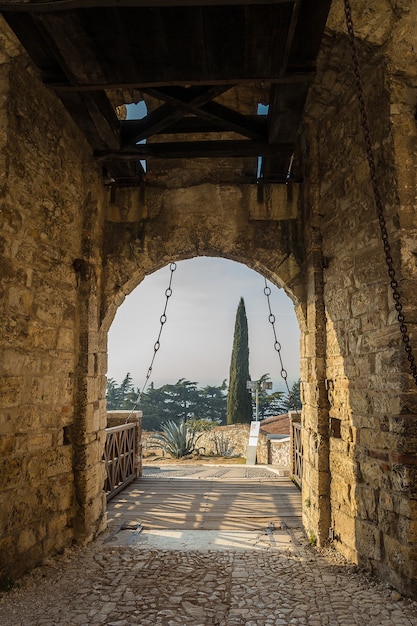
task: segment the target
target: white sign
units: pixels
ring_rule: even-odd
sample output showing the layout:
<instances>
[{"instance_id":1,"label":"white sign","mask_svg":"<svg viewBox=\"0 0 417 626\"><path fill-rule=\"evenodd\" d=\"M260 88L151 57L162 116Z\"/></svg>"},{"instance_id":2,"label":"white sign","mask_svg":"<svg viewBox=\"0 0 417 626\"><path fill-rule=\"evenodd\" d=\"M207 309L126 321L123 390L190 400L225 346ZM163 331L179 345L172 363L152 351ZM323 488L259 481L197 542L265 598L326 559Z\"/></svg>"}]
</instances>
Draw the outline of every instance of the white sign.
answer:
<instances>
[{"instance_id":1,"label":"white sign","mask_svg":"<svg viewBox=\"0 0 417 626\"><path fill-rule=\"evenodd\" d=\"M252 421L250 426L249 441L249 446L254 446L256 447L258 443L258 438L260 427L260 422L258 421Z\"/></svg>"}]
</instances>

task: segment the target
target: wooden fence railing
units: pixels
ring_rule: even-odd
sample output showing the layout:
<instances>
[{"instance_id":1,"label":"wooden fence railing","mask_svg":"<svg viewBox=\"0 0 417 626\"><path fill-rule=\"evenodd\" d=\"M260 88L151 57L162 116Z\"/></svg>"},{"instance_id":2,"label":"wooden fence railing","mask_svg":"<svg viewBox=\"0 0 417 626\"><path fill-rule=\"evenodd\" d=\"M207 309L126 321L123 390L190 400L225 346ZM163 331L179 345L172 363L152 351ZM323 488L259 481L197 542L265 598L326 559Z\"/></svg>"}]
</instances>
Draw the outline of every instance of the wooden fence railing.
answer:
<instances>
[{"instance_id":1,"label":"wooden fence railing","mask_svg":"<svg viewBox=\"0 0 417 626\"><path fill-rule=\"evenodd\" d=\"M106 440L104 454L104 458L106 469L106 474L105 489L108 501L139 476L138 459L138 454L139 446L138 437L139 429L137 420L112 427L106 429Z\"/></svg>"},{"instance_id":2,"label":"wooden fence railing","mask_svg":"<svg viewBox=\"0 0 417 626\"><path fill-rule=\"evenodd\" d=\"M302 484L303 462L303 455L302 432L300 417L299 415L290 415L291 427L291 475L293 479L301 489Z\"/></svg>"}]
</instances>

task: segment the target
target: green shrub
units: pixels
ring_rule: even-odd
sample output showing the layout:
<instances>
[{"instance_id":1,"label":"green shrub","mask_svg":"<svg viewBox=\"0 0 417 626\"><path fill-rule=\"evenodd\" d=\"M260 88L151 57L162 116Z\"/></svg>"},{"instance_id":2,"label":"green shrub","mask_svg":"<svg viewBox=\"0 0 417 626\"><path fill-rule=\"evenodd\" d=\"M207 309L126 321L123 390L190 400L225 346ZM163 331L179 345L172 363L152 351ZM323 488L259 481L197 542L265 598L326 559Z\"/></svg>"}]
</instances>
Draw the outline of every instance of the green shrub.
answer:
<instances>
[{"instance_id":1,"label":"green shrub","mask_svg":"<svg viewBox=\"0 0 417 626\"><path fill-rule=\"evenodd\" d=\"M149 443L156 444L166 454L173 458L181 458L192 455L200 450L196 445L203 433L198 434L195 428L187 422L183 420L178 424L170 419L162 425L162 431L151 438Z\"/></svg>"}]
</instances>

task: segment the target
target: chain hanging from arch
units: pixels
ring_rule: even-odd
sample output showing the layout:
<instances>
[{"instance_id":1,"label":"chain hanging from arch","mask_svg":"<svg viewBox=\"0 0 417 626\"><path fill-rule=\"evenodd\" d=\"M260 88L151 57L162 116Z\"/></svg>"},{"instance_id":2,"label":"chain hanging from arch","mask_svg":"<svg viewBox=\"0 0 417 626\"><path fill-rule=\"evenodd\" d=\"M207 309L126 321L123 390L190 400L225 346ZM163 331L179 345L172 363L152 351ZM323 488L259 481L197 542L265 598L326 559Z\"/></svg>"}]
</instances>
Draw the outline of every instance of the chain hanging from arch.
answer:
<instances>
[{"instance_id":1,"label":"chain hanging from arch","mask_svg":"<svg viewBox=\"0 0 417 626\"><path fill-rule=\"evenodd\" d=\"M160 317L160 327L158 336L156 341L154 344L154 349L153 354L149 368L148 368L144 383L139 393L135 403L131 411L126 420L126 424L129 421L133 413L139 404L149 381L150 377L151 376L156 355L160 347L160 343L163 327L167 320L167 315L166 315L169 298L172 296L172 286L173 274L177 268L176 262L172 262L169 267L171 273L168 287L165 291L165 297L166 297L164 309L162 314Z\"/></svg>"},{"instance_id":2,"label":"chain hanging from arch","mask_svg":"<svg viewBox=\"0 0 417 626\"><path fill-rule=\"evenodd\" d=\"M275 325L276 320L275 316L272 312L270 300L271 288L268 286L266 278L264 278L265 282L264 293L266 296L268 304L269 314L268 319L271 324L273 330L274 338L274 348L278 354L281 369L280 374L285 384L288 394L289 401L292 403L295 412L298 416L298 410L295 398L289 387L288 380L288 375L287 371L284 367L283 362L281 351L282 347L280 343L277 338L276 330Z\"/></svg>"},{"instance_id":3,"label":"chain hanging from arch","mask_svg":"<svg viewBox=\"0 0 417 626\"><path fill-rule=\"evenodd\" d=\"M358 53L355 37L350 0L344 0L344 6L352 60L353 69L361 118L362 128L365 142L367 158L370 170L373 192L376 206L380 229L391 288L403 343L409 364L410 369L416 385L417 385L417 367L403 311L403 307L400 294L391 252L388 233L384 211L384 205L381 194L377 173L370 131L369 120L365 102L362 77L360 69Z\"/></svg>"}]
</instances>

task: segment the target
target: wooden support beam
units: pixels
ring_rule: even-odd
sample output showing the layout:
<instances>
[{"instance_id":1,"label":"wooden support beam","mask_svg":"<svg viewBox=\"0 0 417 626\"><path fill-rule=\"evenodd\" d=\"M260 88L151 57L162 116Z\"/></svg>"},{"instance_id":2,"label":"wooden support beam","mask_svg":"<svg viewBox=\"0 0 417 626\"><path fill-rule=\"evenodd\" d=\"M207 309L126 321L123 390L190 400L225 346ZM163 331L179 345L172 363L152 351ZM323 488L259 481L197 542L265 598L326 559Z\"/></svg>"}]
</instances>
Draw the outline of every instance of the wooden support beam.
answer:
<instances>
[{"instance_id":1,"label":"wooden support beam","mask_svg":"<svg viewBox=\"0 0 417 626\"><path fill-rule=\"evenodd\" d=\"M0 12L10 11L40 13L64 11L90 8L113 7L145 8L150 7L188 7L211 6L246 5L277 5L296 1L294 0L60 0L40 1L14 0L4 1L0 2Z\"/></svg>"},{"instance_id":2,"label":"wooden support beam","mask_svg":"<svg viewBox=\"0 0 417 626\"><path fill-rule=\"evenodd\" d=\"M223 128L221 123L203 121L196 117L185 117L174 122L168 127L154 132L154 134L188 134L215 133L222 132ZM122 135L122 145L129 142L129 138L140 133L143 128L143 119L136 120L124 120L120 122ZM245 117L252 123L256 123L261 127L266 129L268 115L252 115Z\"/></svg>"},{"instance_id":3,"label":"wooden support beam","mask_svg":"<svg viewBox=\"0 0 417 626\"><path fill-rule=\"evenodd\" d=\"M266 139L265 129L256 119L256 117L252 119L237 112L216 102L210 102L200 108L196 113L197 117L209 122L218 123L222 126L224 131L234 132L249 138L262 141Z\"/></svg>"},{"instance_id":4,"label":"wooden support beam","mask_svg":"<svg viewBox=\"0 0 417 626\"><path fill-rule=\"evenodd\" d=\"M222 85L232 87L238 84L249 84L259 85L260 83L283 84L312 83L316 76L316 72L314 66L310 69L302 69L292 68L290 72L282 76L261 76L228 78L200 79L195 78L188 80L183 79L170 81L169 84L157 80L151 81L136 81L119 83L105 82L107 83L72 84L50 80L46 76L44 79L45 84L50 88L58 92L75 91L101 91L106 90L110 91L153 88L158 88L172 86L183 86L187 84L202 86Z\"/></svg>"},{"instance_id":5,"label":"wooden support beam","mask_svg":"<svg viewBox=\"0 0 417 626\"><path fill-rule=\"evenodd\" d=\"M120 147L120 124L117 118L114 110L107 98L106 94L98 92L94 94L63 94L61 99L72 117L86 137L93 149L106 149L118 150Z\"/></svg>"},{"instance_id":6,"label":"wooden support beam","mask_svg":"<svg viewBox=\"0 0 417 626\"><path fill-rule=\"evenodd\" d=\"M148 138L157 133L160 133L174 122L179 120L187 114L188 110L183 108L177 108L168 102L157 109L153 111L140 121L137 121L135 134L128 136L124 135L124 142L131 145ZM181 92L182 97L188 100L189 105L197 108L228 90L230 86L216 86L208 88L194 87L187 89L182 89Z\"/></svg>"},{"instance_id":7,"label":"wooden support beam","mask_svg":"<svg viewBox=\"0 0 417 626\"><path fill-rule=\"evenodd\" d=\"M293 7L291 19L288 30L286 42L281 65L281 75L285 75L287 68L289 58L292 47L299 14L301 7L301 0L295 0Z\"/></svg>"},{"instance_id":8,"label":"wooden support beam","mask_svg":"<svg viewBox=\"0 0 417 626\"><path fill-rule=\"evenodd\" d=\"M170 104L166 104L152 112L142 120L138 120L135 125L125 125L123 144L132 145L155 134L160 134L164 132L173 134L172 124L184 117L187 113L191 112L198 118L197 123L201 124L200 117L207 124L211 125L210 132L214 129L218 132L233 132L252 139L262 141L266 140L266 126L255 116L248 117L212 101L199 107L194 106L195 100L190 103L178 103L178 108L174 110ZM192 120L190 127L195 127L195 118L187 118ZM129 136L128 128L135 130L134 134Z\"/></svg>"},{"instance_id":9,"label":"wooden support beam","mask_svg":"<svg viewBox=\"0 0 417 626\"><path fill-rule=\"evenodd\" d=\"M84 83L93 82L101 83L106 81L106 74L101 62L99 50L95 48L94 43L86 32L79 14L75 13L70 15L62 14L58 15L40 14L33 21L43 34L44 39L54 58L58 61L70 84L80 82Z\"/></svg>"},{"instance_id":10,"label":"wooden support beam","mask_svg":"<svg viewBox=\"0 0 417 626\"><path fill-rule=\"evenodd\" d=\"M290 157L294 149L293 144L275 144L246 140L225 140L221 141L181 142L166 143L140 144L130 149L122 149L118 152L112 151L96 151L95 156L101 161L118 159L122 160L183 158L183 159L202 158L237 158L265 156L281 156Z\"/></svg>"},{"instance_id":11,"label":"wooden support beam","mask_svg":"<svg viewBox=\"0 0 417 626\"><path fill-rule=\"evenodd\" d=\"M142 90L157 99L164 100L175 108L178 108L188 114L192 114L206 121L214 123L220 123L224 131L237 133L255 140L264 140L265 138L262 128L256 124L250 123L245 116L237 112L218 103L212 102L202 105L196 105L195 101L189 101L188 96L189 89L177 88L168 88L164 89L148 89Z\"/></svg>"}]
</instances>

